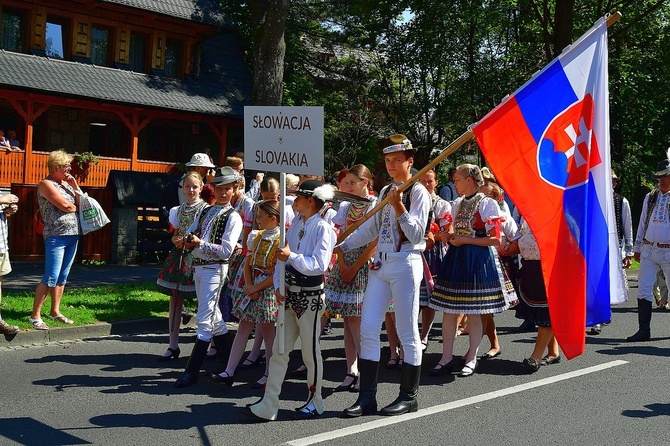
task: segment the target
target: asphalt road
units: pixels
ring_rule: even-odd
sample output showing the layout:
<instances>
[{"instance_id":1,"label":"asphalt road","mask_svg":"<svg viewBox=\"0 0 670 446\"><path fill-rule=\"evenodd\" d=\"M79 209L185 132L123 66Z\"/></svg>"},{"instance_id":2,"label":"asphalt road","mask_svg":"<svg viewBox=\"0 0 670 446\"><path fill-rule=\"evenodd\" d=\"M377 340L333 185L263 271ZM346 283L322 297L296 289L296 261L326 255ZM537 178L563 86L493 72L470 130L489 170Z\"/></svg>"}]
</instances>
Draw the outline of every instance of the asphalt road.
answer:
<instances>
[{"instance_id":1,"label":"asphalt road","mask_svg":"<svg viewBox=\"0 0 670 446\"><path fill-rule=\"evenodd\" d=\"M614 310L613 322L598 336L587 335L586 354L573 360L547 366L534 375L524 375L519 362L531 352L535 335L511 332L519 323L509 311L496 317L503 352L500 357L480 363L477 374L469 378L431 377L425 372L438 362L442 346L437 335L429 344L419 398L419 413L391 418L376 416L348 419L339 418L340 411L355 401L356 394L330 392L345 375L341 323L335 323L335 332L322 340L325 362L325 415L310 421L292 421L292 409L300 405L307 395L304 380L289 378L284 384L279 421L250 425L237 409L261 397L261 392L248 386L264 373L259 367L240 375L240 382L229 388L213 383L203 374L197 386L176 391L171 385L185 367L186 357L165 365L154 360L165 348L167 334L124 335L85 340L63 341L31 346L0 347L0 445L40 445L90 444L109 445L265 445L278 444L379 445L407 444L428 445L448 444L467 445L610 445L614 444L667 445L670 401L667 379L670 349L670 312L653 312L651 342L629 344L621 341L636 330L636 316L633 301ZM381 407L391 402L398 393L399 371L381 368L378 399ZM182 351L189 352L193 341L193 333L183 333ZM467 348L467 337L456 340L456 354L463 354ZM299 358L295 351L289 368L298 366ZM384 361L388 358L388 348L381 353ZM205 363L212 371L218 364ZM485 340L480 351L485 351L488 346ZM439 324L432 331L439 335Z\"/></svg>"}]
</instances>

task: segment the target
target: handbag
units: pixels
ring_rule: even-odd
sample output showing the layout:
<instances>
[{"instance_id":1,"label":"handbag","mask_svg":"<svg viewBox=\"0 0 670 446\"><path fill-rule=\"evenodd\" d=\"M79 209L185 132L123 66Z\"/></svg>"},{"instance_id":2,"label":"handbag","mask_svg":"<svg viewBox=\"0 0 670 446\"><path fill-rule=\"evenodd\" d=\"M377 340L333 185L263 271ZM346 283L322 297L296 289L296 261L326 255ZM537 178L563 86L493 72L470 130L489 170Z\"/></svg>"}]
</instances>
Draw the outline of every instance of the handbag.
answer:
<instances>
[{"instance_id":1,"label":"handbag","mask_svg":"<svg viewBox=\"0 0 670 446\"><path fill-rule=\"evenodd\" d=\"M77 191L80 196L80 201L78 210L80 226L84 235L90 232L95 231L100 229L110 222L110 221L98 201L84 193Z\"/></svg>"},{"instance_id":2,"label":"handbag","mask_svg":"<svg viewBox=\"0 0 670 446\"><path fill-rule=\"evenodd\" d=\"M43 234L44 228L44 222L41 213L39 209L37 209L33 217L32 224L33 230L36 234L41 235Z\"/></svg>"}]
</instances>

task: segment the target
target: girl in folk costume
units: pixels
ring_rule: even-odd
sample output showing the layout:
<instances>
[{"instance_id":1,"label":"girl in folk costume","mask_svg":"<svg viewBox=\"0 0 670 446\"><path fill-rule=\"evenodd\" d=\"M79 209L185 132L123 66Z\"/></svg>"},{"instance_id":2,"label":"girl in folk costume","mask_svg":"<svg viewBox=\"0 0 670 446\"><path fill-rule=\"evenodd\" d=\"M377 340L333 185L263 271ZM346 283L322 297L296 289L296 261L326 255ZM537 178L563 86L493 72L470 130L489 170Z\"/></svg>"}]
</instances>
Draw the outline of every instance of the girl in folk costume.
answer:
<instances>
[{"instance_id":1,"label":"girl in folk costume","mask_svg":"<svg viewBox=\"0 0 670 446\"><path fill-rule=\"evenodd\" d=\"M492 172L486 166L482 170L482 175L484 179L484 185L480 187L480 192L496 201L500 209L501 215L504 219L502 223L501 245L498 248L499 258L506 278L510 280L516 292L516 279L517 267L513 255L507 255L499 248L515 236L518 230L517 224L512 217L508 206L504 199L504 193L498 184ZM481 359L491 359L501 355L501 350L499 340L496 329L493 314L481 314L483 329L485 334L489 340L490 346L489 350L481 356ZM506 293L510 307L515 306L518 302L516 293Z\"/></svg>"},{"instance_id":2,"label":"girl in folk costume","mask_svg":"<svg viewBox=\"0 0 670 446\"><path fill-rule=\"evenodd\" d=\"M242 232L242 219L229 203L237 187L238 174L229 167L222 167L216 171L216 175L211 184L215 186L216 204L201 211L188 229L188 235L175 243L178 248L185 243L185 249L193 249L194 278L198 302L196 340L184 374L175 382L174 387L180 388L192 385L198 381L198 374L206 355L209 343L213 340L220 357L227 360L226 355L232 343L232 337L228 331L218 306L220 291L227 279L227 265Z\"/></svg>"},{"instance_id":3,"label":"girl in folk costume","mask_svg":"<svg viewBox=\"0 0 670 446\"><path fill-rule=\"evenodd\" d=\"M232 292L240 292L242 284L235 279L244 261L247 251L247 240L253 225L253 210L255 201L244 194L245 181L243 176L244 172L242 160L236 157L227 157L224 166L230 166L240 177L237 186L231 199L231 205L243 219L243 230L241 238L238 242L235 252L231 258L228 271L229 286L224 288L219 303L224 321L229 322L237 322L232 313ZM240 279L244 276L240 275Z\"/></svg>"},{"instance_id":4,"label":"girl in folk costume","mask_svg":"<svg viewBox=\"0 0 670 446\"><path fill-rule=\"evenodd\" d=\"M374 254L376 247L376 242L374 241L368 245L364 245L338 257L336 263L332 269L326 283L326 293L327 311L334 314L339 314L343 317L344 327L344 341L347 366L347 374L343 382L334 391L343 391L358 390L358 369L357 358L360 354L360 328L363 299L368 280L368 262ZM340 190L347 193L363 198L367 202L343 202L333 220L336 227L345 230L361 218L372 207L374 196L370 201L373 178L368 168L360 164L352 167L346 174L340 183Z\"/></svg>"},{"instance_id":5,"label":"girl in folk costume","mask_svg":"<svg viewBox=\"0 0 670 446\"><path fill-rule=\"evenodd\" d=\"M235 371L244 352L248 338L255 326L260 326L259 333L265 341L267 364L272 356L272 348L275 334L274 325L277 319L277 305L275 299L272 273L276 264L276 251L279 241L280 208L277 200L266 200L258 203L256 220L260 230L251 233L247 245L249 249L242 268L244 276L244 285L242 291L236 291L232 294L234 299L233 312L234 316L239 320L239 327L236 334L226 368L222 373L213 375L214 380L229 385L233 384ZM262 388L267 380L268 372L268 365L263 376L253 387Z\"/></svg>"},{"instance_id":6,"label":"girl in folk costume","mask_svg":"<svg viewBox=\"0 0 670 446\"><path fill-rule=\"evenodd\" d=\"M169 253L160 272L157 280L158 290L163 293L170 296L169 319L169 346L165 353L158 358L159 363L179 358L180 352L178 341L182 307L185 299L191 300L196 298L195 284L193 278L192 256L191 252L176 246L176 242L184 236L198 213L208 204L199 197L203 187L203 179L199 173L192 171L185 175L183 180L182 189L186 197L186 202L171 209L169 213L169 221L174 230L172 241L175 245Z\"/></svg>"},{"instance_id":7,"label":"girl in folk costume","mask_svg":"<svg viewBox=\"0 0 670 446\"><path fill-rule=\"evenodd\" d=\"M257 323L255 329L254 343L251 350L243 362L237 368L242 370L254 368L260 365L266 359L261 353L261 349L263 342L263 331L260 323ZM280 197L280 186L278 180L271 177L266 177L260 182L259 191L262 200L274 200L279 201ZM244 267L240 267L235 278L231 281L238 291L242 290L245 282ZM290 205L285 205L285 224L288 229L293 218L294 213ZM254 224L251 230L258 230L259 226L258 213L259 203L255 204L252 211Z\"/></svg>"},{"instance_id":8,"label":"girl in folk costume","mask_svg":"<svg viewBox=\"0 0 670 446\"><path fill-rule=\"evenodd\" d=\"M505 295L512 289L511 283L505 281L498 257L493 247L500 245L502 220L499 205L478 190L484 183L479 166L465 164L458 167L454 177L454 184L460 196L454 203L452 209L454 234L441 233L442 240L450 244L440 269L433 294L430 299L430 307L443 312L443 354L437 365L430 373L434 375L452 372L464 377L470 376L475 372L478 348L482 338L483 330L481 314L498 313L510 307ZM470 347L465 357L465 364L461 367L457 366L453 354L453 347L458 315L462 313L468 315Z\"/></svg>"},{"instance_id":9,"label":"girl in folk costume","mask_svg":"<svg viewBox=\"0 0 670 446\"><path fill-rule=\"evenodd\" d=\"M389 145L382 150L387 170L394 182L383 189L378 200L388 199L388 204L345 239L336 250L338 255L368 244L378 238L375 260L371 267L362 310L361 329L361 354L359 362L360 378L360 390L357 402L342 412L348 418L377 413L377 380L380 355L380 329L389 305L393 299L396 318L396 327L405 355L401 368L400 389L397 399L381 410L380 414L391 416L418 411L417 399L422 355L418 328L419 296L420 283L423 277L423 263L421 253L425 248L425 236L431 204L430 196L422 184L415 183L401 193L398 187L411 178L411 169L416 151L404 135L393 135L387 140Z\"/></svg>"},{"instance_id":10,"label":"girl in folk costume","mask_svg":"<svg viewBox=\"0 0 670 446\"><path fill-rule=\"evenodd\" d=\"M435 310L429 307L429 302L434 286L434 280L437 276L440 265L448 247L433 235L441 231L448 233L452 223L451 204L434 193L438 183L435 171L431 169L423 175L420 180L430 195L432 200L431 229L427 235L426 249L423 253L426 262L424 266L424 278L420 291L420 305L422 317L421 324L421 347L423 352L427 349L428 337L434 320Z\"/></svg>"}]
</instances>

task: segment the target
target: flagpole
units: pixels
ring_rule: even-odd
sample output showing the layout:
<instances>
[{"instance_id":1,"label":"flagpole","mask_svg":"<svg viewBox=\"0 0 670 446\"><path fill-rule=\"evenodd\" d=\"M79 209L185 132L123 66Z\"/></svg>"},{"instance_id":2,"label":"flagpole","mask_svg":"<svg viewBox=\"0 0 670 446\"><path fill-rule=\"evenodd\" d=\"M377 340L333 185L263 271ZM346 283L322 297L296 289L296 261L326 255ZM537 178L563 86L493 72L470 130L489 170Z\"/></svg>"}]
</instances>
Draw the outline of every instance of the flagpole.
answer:
<instances>
[{"instance_id":1,"label":"flagpole","mask_svg":"<svg viewBox=\"0 0 670 446\"><path fill-rule=\"evenodd\" d=\"M284 247L286 243L285 237L286 229L285 207L286 205L286 172L280 172L280 231L279 247ZM285 341L284 337L285 333L285 302L280 302L278 309L278 313L276 325L276 336L275 340L278 344L278 353L282 356L285 352ZM280 287L279 294L286 298L285 269L285 261L278 261L280 281Z\"/></svg>"},{"instance_id":2,"label":"flagpole","mask_svg":"<svg viewBox=\"0 0 670 446\"><path fill-rule=\"evenodd\" d=\"M622 15L619 11L617 11L609 16L606 20L606 23L608 28L615 23L620 19L621 19Z\"/></svg>"},{"instance_id":3,"label":"flagpole","mask_svg":"<svg viewBox=\"0 0 670 446\"><path fill-rule=\"evenodd\" d=\"M440 154L406 182L398 187L398 191L401 192L408 188L422 177L426 173L467 142L472 139L473 135L474 135L472 130L469 129L443 150ZM372 209L361 217L357 222L352 225L339 236L337 243L340 243L355 230L377 213L388 203L388 197L386 197Z\"/></svg>"}]
</instances>

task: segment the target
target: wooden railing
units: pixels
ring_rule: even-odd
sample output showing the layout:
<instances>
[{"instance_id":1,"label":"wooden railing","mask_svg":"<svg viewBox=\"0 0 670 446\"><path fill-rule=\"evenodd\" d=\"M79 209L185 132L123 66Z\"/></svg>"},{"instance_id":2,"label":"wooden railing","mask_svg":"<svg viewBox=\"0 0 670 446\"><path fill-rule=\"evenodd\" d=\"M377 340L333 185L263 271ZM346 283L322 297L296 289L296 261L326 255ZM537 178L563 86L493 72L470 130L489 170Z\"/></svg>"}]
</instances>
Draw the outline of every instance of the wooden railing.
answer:
<instances>
[{"instance_id":1,"label":"wooden railing","mask_svg":"<svg viewBox=\"0 0 670 446\"><path fill-rule=\"evenodd\" d=\"M32 152L27 177L23 178L24 174L25 152L0 153L0 187L10 187L12 183L25 184L37 184L48 175L47 164L49 153L41 152ZM131 170L131 163L130 159L100 157L99 163L90 166L89 174L85 181L80 181L80 185L88 187L105 187L111 170L118 170L127 171ZM138 161L135 171L146 172L154 172L169 173L174 167L174 163L151 161Z\"/></svg>"},{"instance_id":2,"label":"wooden railing","mask_svg":"<svg viewBox=\"0 0 670 446\"><path fill-rule=\"evenodd\" d=\"M0 152L0 187L8 187L13 183L23 183L25 152Z\"/></svg>"}]
</instances>

